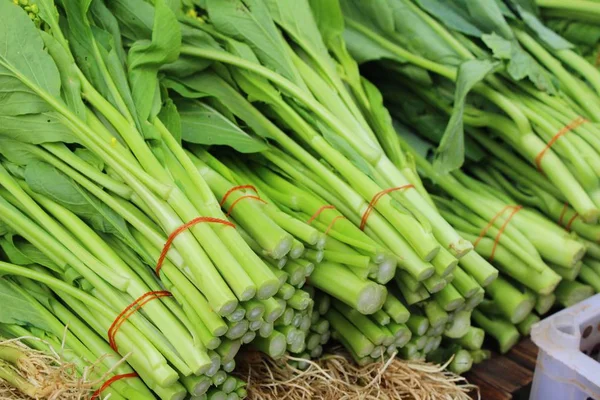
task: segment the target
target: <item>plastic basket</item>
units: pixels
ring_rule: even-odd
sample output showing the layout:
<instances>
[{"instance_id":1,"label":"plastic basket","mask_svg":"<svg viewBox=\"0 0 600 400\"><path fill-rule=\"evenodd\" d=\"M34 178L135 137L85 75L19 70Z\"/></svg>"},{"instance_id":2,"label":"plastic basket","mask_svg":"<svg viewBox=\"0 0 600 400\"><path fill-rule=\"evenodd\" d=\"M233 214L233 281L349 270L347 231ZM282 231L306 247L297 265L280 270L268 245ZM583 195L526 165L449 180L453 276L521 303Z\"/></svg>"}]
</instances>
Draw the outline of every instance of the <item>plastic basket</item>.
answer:
<instances>
[{"instance_id":1,"label":"plastic basket","mask_svg":"<svg viewBox=\"0 0 600 400\"><path fill-rule=\"evenodd\" d=\"M596 295L576 305L564 310L545 319L534 326L531 333L532 340L539 348L539 352L531 391L530 400L600 400L600 295Z\"/></svg>"}]
</instances>

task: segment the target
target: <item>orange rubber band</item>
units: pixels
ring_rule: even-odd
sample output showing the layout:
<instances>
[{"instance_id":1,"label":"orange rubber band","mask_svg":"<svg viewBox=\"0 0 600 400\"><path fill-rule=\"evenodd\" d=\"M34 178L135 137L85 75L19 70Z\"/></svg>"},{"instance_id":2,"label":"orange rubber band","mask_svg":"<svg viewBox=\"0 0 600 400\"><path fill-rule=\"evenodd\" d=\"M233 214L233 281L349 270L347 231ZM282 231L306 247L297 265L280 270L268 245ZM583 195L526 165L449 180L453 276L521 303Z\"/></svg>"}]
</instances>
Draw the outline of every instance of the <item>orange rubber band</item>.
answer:
<instances>
[{"instance_id":1,"label":"orange rubber band","mask_svg":"<svg viewBox=\"0 0 600 400\"><path fill-rule=\"evenodd\" d=\"M336 209L336 207L332 205L323 205L325 206L321 206L307 221L307 225L308 223L310 225L315 219L319 217L320 214L324 211L328 209Z\"/></svg>"},{"instance_id":2,"label":"orange rubber band","mask_svg":"<svg viewBox=\"0 0 600 400\"><path fill-rule=\"evenodd\" d=\"M511 205L507 205L490 220L487 225L483 228L478 237L473 244L475 248L476 247L482 238L486 235L488 230L492 227L495 221L507 210L516 207Z\"/></svg>"},{"instance_id":3,"label":"orange rubber band","mask_svg":"<svg viewBox=\"0 0 600 400\"><path fill-rule=\"evenodd\" d=\"M219 203L221 207L225 204L229 196L236 191L240 190L249 189L253 190L255 193L259 193L258 192L255 186L251 185L238 185L240 186L235 186L228 190L223 197L220 203Z\"/></svg>"},{"instance_id":4,"label":"orange rubber band","mask_svg":"<svg viewBox=\"0 0 600 400\"><path fill-rule=\"evenodd\" d=\"M105 382L104 382L102 386L92 394L91 399L92 400L99 398L100 394L109 387L113 383L122 379L131 378L135 378L139 376L137 373L133 372L134 373L131 373L116 375L112 377Z\"/></svg>"},{"instance_id":5,"label":"orange rubber band","mask_svg":"<svg viewBox=\"0 0 600 400\"><path fill-rule=\"evenodd\" d=\"M368 218L375 206L379 199L385 195L395 191L407 189L414 188L414 184L408 184L402 186L391 188L386 189L376 194L370 202L361 219L360 228L362 230L364 230Z\"/></svg>"},{"instance_id":6,"label":"orange rubber band","mask_svg":"<svg viewBox=\"0 0 600 400\"><path fill-rule=\"evenodd\" d=\"M171 292L165 291L152 291L141 296L129 305L115 318L108 331L108 336L110 347L116 352L118 352L118 348L115 339L116 334L118 330L127 319L150 301L158 298L172 296Z\"/></svg>"},{"instance_id":7,"label":"orange rubber band","mask_svg":"<svg viewBox=\"0 0 600 400\"><path fill-rule=\"evenodd\" d=\"M565 228L568 232L571 232L571 227L573 223L580 215L576 212L571 218L568 222Z\"/></svg>"},{"instance_id":8,"label":"orange rubber band","mask_svg":"<svg viewBox=\"0 0 600 400\"><path fill-rule=\"evenodd\" d=\"M565 202L559 218L558 223L561 226L563 226L563 220L569 207L569 204Z\"/></svg>"},{"instance_id":9,"label":"orange rubber band","mask_svg":"<svg viewBox=\"0 0 600 400\"><path fill-rule=\"evenodd\" d=\"M247 198L256 200L266 204L267 202L259 197L254 195L243 195L232 203L226 215L228 217L230 216L235 206L242 200L247 199Z\"/></svg>"},{"instance_id":10,"label":"orange rubber band","mask_svg":"<svg viewBox=\"0 0 600 400\"><path fill-rule=\"evenodd\" d=\"M155 270L156 275L159 276L162 266L169 250L173 242L177 236L186 230L193 226L197 224L206 222L211 223L218 223L236 228L234 224L226 220L221 219L212 217L198 217L179 227L170 234L162 250L157 263Z\"/></svg>"},{"instance_id":11,"label":"orange rubber band","mask_svg":"<svg viewBox=\"0 0 600 400\"><path fill-rule=\"evenodd\" d=\"M514 216L517 213L524 207L522 206L513 206L513 210L504 223L500 229L494 241L492 252L489 259L490 262L493 262L495 254L496 249L500 239L506 228L508 224Z\"/></svg>"},{"instance_id":12,"label":"orange rubber band","mask_svg":"<svg viewBox=\"0 0 600 400\"><path fill-rule=\"evenodd\" d=\"M548 150L555 144L558 139L567 133L585 123L589 121L581 116L575 119L556 133L556 135L549 141L544 149L536 156L535 161L538 171L543 172L541 165L542 159Z\"/></svg>"},{"instance_id":13,"label":"orange rubber band","mask_svg":"<svg viewBox=\"0 0 600 400\"><path fill-rule=\"evenodd\" d=\"M341 216L336 216L331 222L325 231L324 233L326 236L333 227L338 220L343 219L347 219L345 218L347 217L339 215Z\"/></svg>"},{"instance_id":14,"label":"orange rubber band","mask_svg":"<svg viewBox=\"0 0 600 400\"><path fill-rule=\"evenodd\" d=\"M562 210L558 221L559 225L564 227L566 231L570 232L571 231L571 227L574 221L580 216L579 213L575 212L574 214L569 220L566 225L563 225L563 220L565 216L569 206L568 203L564 203L563 209Z\"/></svg>"}]
</instances>

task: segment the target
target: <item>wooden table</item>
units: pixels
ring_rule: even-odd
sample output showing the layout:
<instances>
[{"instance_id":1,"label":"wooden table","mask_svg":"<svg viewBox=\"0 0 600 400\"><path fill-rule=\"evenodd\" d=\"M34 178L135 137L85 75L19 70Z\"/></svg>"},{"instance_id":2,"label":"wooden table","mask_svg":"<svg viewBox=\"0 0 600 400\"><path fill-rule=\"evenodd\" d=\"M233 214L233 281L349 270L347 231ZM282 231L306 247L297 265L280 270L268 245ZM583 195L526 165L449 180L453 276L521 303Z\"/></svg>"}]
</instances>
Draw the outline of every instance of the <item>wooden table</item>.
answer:
<instances>
[{"instance_id":1,"label":"wooden table","mask_svg":"<svg viewBox=\"0 0 600 400\"><path fill-rule=\"evenodd\" d=\"M525 338L508 353L504 355L494 353L491 359L485 361L477 365L465 376L470 383L477 385L480 389L481 399L486 400L508 400L512 399L525 400L529 398L530 387L533 377L536 361L538 349L535 345L529 338ZM477 398L476 394L472 398Z\"/></svg>"}]
</instances>

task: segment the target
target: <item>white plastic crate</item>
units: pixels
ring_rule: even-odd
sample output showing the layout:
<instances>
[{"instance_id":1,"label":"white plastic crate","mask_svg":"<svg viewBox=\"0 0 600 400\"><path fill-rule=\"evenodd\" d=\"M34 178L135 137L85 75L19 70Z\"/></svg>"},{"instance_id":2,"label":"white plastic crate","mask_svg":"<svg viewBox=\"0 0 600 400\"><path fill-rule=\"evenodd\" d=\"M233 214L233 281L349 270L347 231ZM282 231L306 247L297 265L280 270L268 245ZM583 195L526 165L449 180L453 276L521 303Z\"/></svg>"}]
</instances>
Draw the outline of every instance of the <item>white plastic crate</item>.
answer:
<instances>
[{"instance_id":1,"label":"white plastic crate","mask_svg":"<svg viewBox=\"0 0 600 400\"><path fill-rule=\"evenodd\" d=\"M561 311L541 321L532 328L531 336L534 343L539 347L539 351L530 400L600 400L600 294L567 309Z\"/></svg>"}]
</instances>

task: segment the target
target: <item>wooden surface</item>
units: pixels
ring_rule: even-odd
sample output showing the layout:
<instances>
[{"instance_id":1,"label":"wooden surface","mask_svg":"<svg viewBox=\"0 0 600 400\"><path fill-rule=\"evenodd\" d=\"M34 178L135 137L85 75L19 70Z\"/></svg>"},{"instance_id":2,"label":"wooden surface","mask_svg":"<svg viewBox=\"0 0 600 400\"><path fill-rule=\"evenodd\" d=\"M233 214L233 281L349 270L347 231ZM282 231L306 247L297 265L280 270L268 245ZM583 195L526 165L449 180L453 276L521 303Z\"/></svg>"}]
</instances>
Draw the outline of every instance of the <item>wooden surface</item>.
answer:
<instances>
[{"instance_id":1,"label":"wooden surface","mask_svg":"<svg viewBox=\"0 0 600 400\"><path fill-rule=\"evenodd\" d=\"M525 338L508 353L504 355L494 353L491 359L485 361L475 366L466 376L469 382L478 386L480 390L481 399L488 400L528 399L529 395L530 385L532 381L537 357L537 348L529 338ZM473 398L478 398L475 393Z\"/></svg>"}]
</instances>

